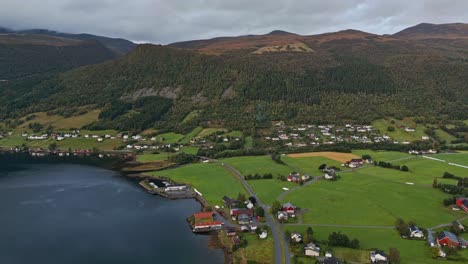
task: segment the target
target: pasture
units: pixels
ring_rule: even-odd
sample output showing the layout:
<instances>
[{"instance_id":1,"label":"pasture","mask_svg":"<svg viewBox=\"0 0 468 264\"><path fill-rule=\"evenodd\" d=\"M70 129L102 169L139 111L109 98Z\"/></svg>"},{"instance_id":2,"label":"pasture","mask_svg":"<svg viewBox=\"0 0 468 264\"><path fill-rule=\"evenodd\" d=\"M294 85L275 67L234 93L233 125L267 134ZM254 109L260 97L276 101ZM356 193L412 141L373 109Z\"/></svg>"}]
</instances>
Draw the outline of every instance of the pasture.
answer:
<instances>
[{"instance_id":1,"label":"pasture","mask_svg":"<svg viewBox=\"0 0 468 264\"><path fill-rule=\"evenodd\" d=\"M425 184L407 185L407 181L415 182L419 176L394 170L377 167L370 167L354 172L338 174L342 177L337 182L332 182L323 180L290 193L283 198L282 202L291 202L309 211L303 215L303 223L326 224L359 225L374 225L393 226L395 219L400 217L407 220L414 220L423 227L428 227L449 222L464 215L464 213L450 210L442 206L442 200L450 196ZM432 177L428 177L427 182L432 182Z\"/></svg>"},{"instance_id":2,"label":"pasture","mask_svg":"<svg viewBox=\"0 0 468 264\"><path fill-rule=\"evenodd\" d=\"M219 165L212 163L196 163L169 170L151 172L146 174L153 176L162 176L167 177L178 183L188 184L202 193L204 200L205 198L210 205L223 205L221 200L223 196L237 197L238 193L246 193L241 183L231 174Z\"/></svg>"},{"instance_id":3,"label":"pasture","mask_svg":"<svg viewBox=\"0 0 468 264\"><path fill-rule=\"evenodd\" d=\"M324 173L317 168L324 163L328 166L333 166L340 167L341 163L331 159L320 156L302 157L293 158L288 155L282 156L282 160L288 165L296 170L296 171L313 176L323 175Z\"/></svg>"}]
</instances>

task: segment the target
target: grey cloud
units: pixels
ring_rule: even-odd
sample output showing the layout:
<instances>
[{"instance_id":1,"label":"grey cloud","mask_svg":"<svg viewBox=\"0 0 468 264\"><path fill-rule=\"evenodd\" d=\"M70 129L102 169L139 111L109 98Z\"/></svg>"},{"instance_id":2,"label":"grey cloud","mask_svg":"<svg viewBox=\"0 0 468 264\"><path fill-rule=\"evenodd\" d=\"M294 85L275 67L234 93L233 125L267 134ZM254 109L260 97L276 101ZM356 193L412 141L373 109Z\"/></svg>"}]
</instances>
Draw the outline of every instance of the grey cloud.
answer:
<instances>
[{"instance_id":1,"label":"grey cloud","mask_svg":"<svg viewBox=\"0 0 468 264\"><path fill-rule=\"evenodd\" d=\"M43 28L72 33L89 33L115 37L121 37L136 41L145 41L162 44L183 40L247 34L262 34L277 29L285 30L301 34L315 34L351 28L379 34L390 34L410 26L423 22L441 23L460 22L468 22L468 1L460 0L394 0L390 1L368 0L263 0L131 0L0 0L0 26L10 27L16 29Z\"/></svg>"}]
</instances>

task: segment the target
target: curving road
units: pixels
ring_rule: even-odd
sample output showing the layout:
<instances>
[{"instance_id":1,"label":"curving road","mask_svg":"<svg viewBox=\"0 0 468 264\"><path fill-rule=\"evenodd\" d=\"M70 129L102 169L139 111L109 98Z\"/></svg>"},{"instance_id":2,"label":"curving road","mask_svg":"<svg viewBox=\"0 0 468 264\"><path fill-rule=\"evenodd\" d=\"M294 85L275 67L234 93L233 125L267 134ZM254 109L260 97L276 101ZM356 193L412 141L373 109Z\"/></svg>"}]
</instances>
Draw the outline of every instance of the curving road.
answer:
<instances>
[{"instance_id":1,"label":"curving road","mask_svg":"<svg viewBox=\"0 0 468 264\"><path fill-rule=\"evenodd\" d=\"M218 160L206 158L203 159L207 159L213 162L219 164L223 167L228 170L237 177L251 196L256 197L257 203L260 206L265 210L265 213L267 224L271 229L274 242L275 260L276 264L282 264L282 255L284 255L286 264L290 264L290 256L289 249L284 246L286 240L282 231L280 227L273 219L270 213L268 213L268 208L255 194L253 190L247 182L237 170L231 166Z\"/></svg>"}]
</instances>

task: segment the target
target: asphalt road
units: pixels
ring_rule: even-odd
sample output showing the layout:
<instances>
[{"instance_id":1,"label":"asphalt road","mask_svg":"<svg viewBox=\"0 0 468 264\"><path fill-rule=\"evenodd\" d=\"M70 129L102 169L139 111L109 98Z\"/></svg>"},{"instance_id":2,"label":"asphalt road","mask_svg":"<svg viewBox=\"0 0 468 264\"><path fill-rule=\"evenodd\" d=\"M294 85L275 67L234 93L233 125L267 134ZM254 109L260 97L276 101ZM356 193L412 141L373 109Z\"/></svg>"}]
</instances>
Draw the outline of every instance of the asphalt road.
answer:
<instances>
[{"instance_id":1,"label":"asphalt road","mask_svg":"<svg viewBox=\"0 0 468 264\"><path fill-rule=\"evenodd\" d=\"M288 247L281 247L281 240L283 241L283 245L286 245L286 240L283 233L281 228L279 228L279 224L275 223L274 219L272 217L268 212L267 206L256 196L254 191L240 173L236 169L229 165L220 161L212 159L209 159L210 161L215 162L221 165L230 171L235 175L236 175L245 188L249 193L249 195L255 197L257 201L257 205L262 207L265 211L265 213L267 224L271 229L274 242L275 260L276 264L282 264L282 256L284 253L285 259L285 263L290 264L290 255Z\"/></svg>"}]
</instances>

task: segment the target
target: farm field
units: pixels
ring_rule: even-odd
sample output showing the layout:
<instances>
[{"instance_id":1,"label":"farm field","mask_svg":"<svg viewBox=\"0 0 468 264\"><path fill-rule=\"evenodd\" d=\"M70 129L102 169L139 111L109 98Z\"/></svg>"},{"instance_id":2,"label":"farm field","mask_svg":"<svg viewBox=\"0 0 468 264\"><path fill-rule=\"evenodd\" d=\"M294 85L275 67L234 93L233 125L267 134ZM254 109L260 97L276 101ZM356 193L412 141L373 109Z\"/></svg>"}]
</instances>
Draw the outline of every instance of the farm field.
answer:
<instances>
[{"instance_id":1,"label":"farm field","mask_svg":"<svg viewBox=\"0 0 468 264\"><path fill-rule=\"evenodd\" d=\"M405 140L410 141L421 140L421 137L427 135L424 133L425 127L419 124L414 123L411 119L407 118L403 120L391 119L395 121L395 125L391 123L390 119L380 119L373 122L371 124L383 134L385 134L398 141L403 141ZM406 132L404 128L409 127L415 128L415 132ZM395 131L391 132L387 131L387 127L391 126L395 128Z\"/></svg>"},{"instance_id":2,"label":"farm field","mask_svg":"<svg viewBox=\"0 0 468 264\"><path fill-rule=\"evenodd\" d=\"M179 142L183 137L184 139L184 135L175 133L173 132L168 132L170 133L166 133L157 135L158 138L163 138L162 142L170 144L173 144Z\"/></svg>"},{"instance_id":3,"label":"farm field","mask_svg":"<svg viewBox=\"0 0 468 264\"><path fill-rule=\"evenodd\" d=\"M447 162L454 163L466 166L468 166L468 153L457 153L455 154L438 154L432 155L429 157L433 157L447 161ZM468 171L465 173L468 174Z\"/></svg>"},{"instance_id":4,"label":"farm field","mask_svg":"<svg viewBox=\"0 0 468 264\"><path fill-rule=\"evenodd\" d=\"M198 127L196 128L188 134L186 135L181 139L179 143L182 144L186 144L188 143L202 131L203 129L202 127Z\"/></svg>"},{"instance_id":5,"label":"farm field","mask_svg":"<svg viewBox=\"0 0 468 264\"><path fill-rule=\"evenodd\" d=\"M275 179L279 175L287 176L293 170L287 166L279 164L274 161L268 156L245 156L243 157L236 157L221 159L221 161L230 165L240 172L244 176L249 174L254 175L252 174L258 173L262 175L268 173L272 173Z\"/></svg>"},{"instance_id":6,"label":"farm field","mask_svg":"<svg viewBox=\"0 0 468 264\"><path fill-rule=\"evenodd\" d=\"M404 172L376 167L371 167L354 172L338 174L342 176L337 182L332 182L323 180L288 194L283 198L281 202L291 202L309 211L303 215L303 223L326 224L361 225L393 226L395 219L399 217L408 220L413 220L423 227L428 227L449 222L464 215L464 213L453 211L443 207L442 200L449 196L438 190L423 184L408 185L404 183L403 177L412 177L411 175L403 175ZM428 182L432 182L432 178L428 178ZM412 176L414 181L417 176Z\"/></svg>"},{"instance_id":7,"label":"farm field","mask_svg":"<svg viewBox=\"0 0 468 264\"><path fill-rule=\"evenodd\" d=\"M61 130L59 129L64 129L68 130L69 129L74 128L78 129L95 121L98 120L99 115L101 110L92 110L82 115L69 117L67 118L57 115L48 115L44 112L40 112L29 115L36 115L32 120L29 120L17 127L15 132L20 133L26 131L30 131L28 125L32 123L39 123L45 126L52 125L56 129Z\"/></svg>"},{"instance_id":8,"label":"farm field","mask_svg":"<svg viewBox=\"0 0 468 264\"><path fill-rule=\"evenodd\" d=\"M402 239L398 234L395 229L372 229L356 228L334 227L316 227L312 226L314 233L314 238L319 241L326 240L328 239L328 235L333 232L339 232L348 235L349 239L356 238L360 241L361 248L366 249L378 248L388 253L390 247L395 247L400 251L401 263L428 264L435 264L446 263L455 264L460 262L432 259L430 255L430 249L424 241L415 241ZM357 250L342 248L334 248L333 252L336 257L345 257L346 260L359 262L364 256L363 250ZM289 226L285 225L284 230L295 231L305 233L307 226ZM468 257L468 250L467 249L460 251L461 256Z\"/></svg>"},{"instance_id":9,"label":"farm field","mask_svg":"<svg viewBox=\"0 0 468 264\"><path fill-rule=\"evenodd\" d=\"M210 205L222 205L222 200L220 199L224 196L237 197L239 192L247 194L240 182L231 174L219 165L211 163L195 163L197 164L192 164L173 169L152 172L146 174L153 176L162 176L167 177L179 183L189 184L200 192Z\"/></svg>"},{"instance_id":10,"label":"farm field","mask_svg":"<svg viewBox=\"0 0 468 264\"><path fill-rule=\"evenodd\" d=\"M137 155L137 159L135 159L139 162L147 162L158 161L167 160L172 156L176 155L180 153L185 153L195 155L198 151L198 147L184 147L178 152L170 153L166 152L155 154L143 154Z\"/></svg>"},{"instance_id":11,"label":"farm field","mask_svg":"<svg viewBox=\"0 0 468 264\"><path fill-rule=\"evenodd\" d=\"M340 168L341 164L340 162L320 156L302 157L295 158L288 156L282 156L282 160L287 164L292 167L299 172L311 175L312 176L317 176L325 174L317 168L323 164L327 164L327 166L335 166Z\"/></svg>"},{"instance_id":12,"label":"farm field","mask_svg":"<svg viewBox=\"0 0 468 264\"><path fill-rule=\"evenodd\" d=\"M298 184L285 181L281 181L276 179L262 179L260 180L248 180L248 184L251 186L255 193L261 200L264 203L270 205L276 200L279 195L285 191L281 188L287 188L291 189L298 186Z\"/></svg>"},{"instance_id":13,"label":"farm field","mask_svg":"<svg viewBox=\"0 0 468 264\"><path fill-rule=\"evenodd\" d=\"M404 165L408 165L410 172L420 176L429 177L442 177L444 172L449 172L456 175L468 175L468 169L451 165L446 162L442 162L428 159L419 156L412 159L396 162L393 164ZM455 154L453 155L460 155L455 158L460 161L464 157L468 157L468 154ZM429 157L440 158L441 156L435 156ZM442 156L446 158L447 155Z\"/></svg>"},{"instance_id":14,"label":"farm field","mask_svg":"<svg viewBox=\"0 0 468 264\"><path fill-rule=\"evenodd\" d=\"M286 156L293 158L317 157L322 157L337 161L341 163L345 163L347 161L352 160L350 159L361 158L351 153L331 152L308 152L310 153L305 153L289 154Z\"/></svg>"},{"instance_id":15,"label":"farm field","mask_svg":"<svg viewBox=\"0 0 468 264\"><path fill-rule=\"evenodd\" d=\"M353 150L352 153L358 156L366 155L366 154L371 156L373 160L380 161L388 161L386 162L393 160L400 159L408 157L412 157L413 156L407 153L394 151L383 151L363 150Z\"/></svg>"}]
</instances>

